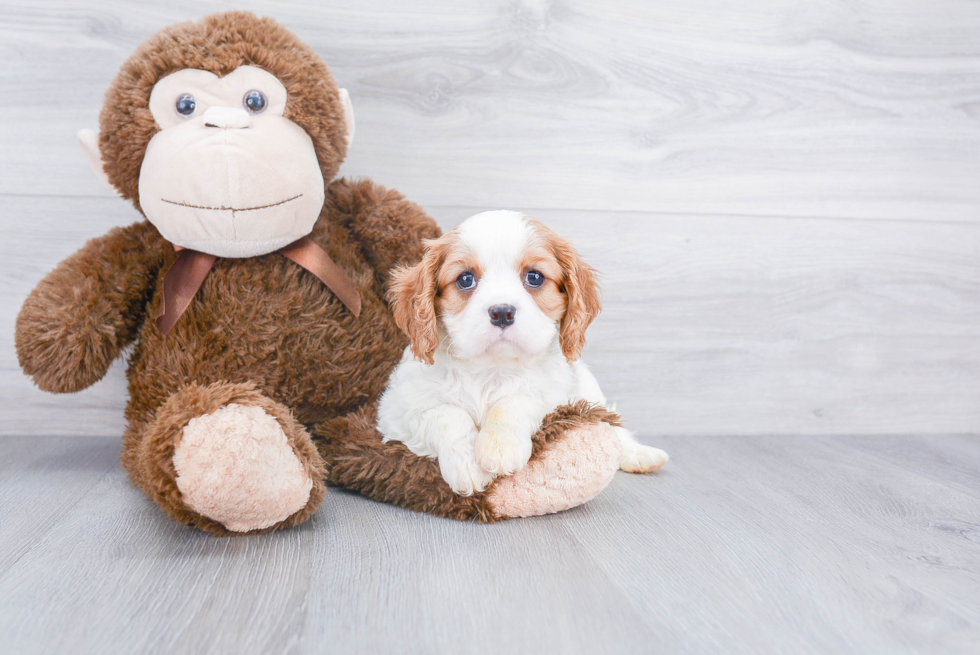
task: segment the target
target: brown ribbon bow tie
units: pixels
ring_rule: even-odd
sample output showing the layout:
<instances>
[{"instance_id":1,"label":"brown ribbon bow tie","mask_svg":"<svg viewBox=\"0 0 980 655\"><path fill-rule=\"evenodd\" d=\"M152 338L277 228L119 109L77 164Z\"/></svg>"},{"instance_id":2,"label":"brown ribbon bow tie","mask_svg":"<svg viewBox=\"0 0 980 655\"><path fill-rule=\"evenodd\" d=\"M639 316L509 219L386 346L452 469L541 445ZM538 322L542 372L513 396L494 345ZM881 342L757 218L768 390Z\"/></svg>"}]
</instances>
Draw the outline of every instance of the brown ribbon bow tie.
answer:
<instances>
[{"instance_id":1,"label":"brown ribbon bow tie","mask_svg":"<svg viewBox=\"0 0 980 655\"><path fill-rule=\"evenodd\" d=\"M157 326L164 335L168 334L180 317L187 309L216 261L216 256L188 249L182 249L177 259L165 275L160 311L156 319ZM276 251L314 275L336 295L355 317L359 316L361 308L361 298L354 284L321 247L308 236L300 239Z\"/></svg>"}]
</instances>

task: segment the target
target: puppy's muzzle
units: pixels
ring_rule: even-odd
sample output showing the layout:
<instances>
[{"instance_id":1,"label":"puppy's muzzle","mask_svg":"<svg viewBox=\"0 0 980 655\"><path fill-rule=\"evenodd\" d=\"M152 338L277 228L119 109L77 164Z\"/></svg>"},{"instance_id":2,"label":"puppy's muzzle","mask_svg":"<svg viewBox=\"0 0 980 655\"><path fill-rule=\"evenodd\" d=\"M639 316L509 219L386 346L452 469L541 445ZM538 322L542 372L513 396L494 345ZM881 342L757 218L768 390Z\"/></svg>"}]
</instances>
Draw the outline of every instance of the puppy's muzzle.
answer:
<instances>
[{"instance_id":1,"label":"puppy's muzzle","mask_svg":"<svg viewBox=\"0 0 980 655\"><path fill-rule=\"evenodd\" d=\"M494 305L488 309L491 324L498 327L505 328L511 325L515 322L516 308L512 305Z\"/></svg>"}]
</instances>

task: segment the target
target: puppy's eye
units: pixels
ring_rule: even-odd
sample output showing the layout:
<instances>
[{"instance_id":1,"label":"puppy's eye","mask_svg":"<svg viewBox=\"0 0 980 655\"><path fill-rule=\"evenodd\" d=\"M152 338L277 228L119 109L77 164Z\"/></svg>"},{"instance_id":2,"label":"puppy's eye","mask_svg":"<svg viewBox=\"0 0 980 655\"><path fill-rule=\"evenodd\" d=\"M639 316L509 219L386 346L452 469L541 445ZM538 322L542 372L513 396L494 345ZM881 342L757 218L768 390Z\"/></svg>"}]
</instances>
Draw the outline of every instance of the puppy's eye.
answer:
<instances>
[{"instance_id":1,"label":"puppy's eye","mask_svg":"<svg viewBox=\"0 0 980 655\"><path fill-rule=\"evenodd\" d=\"M255 90L251 90L243 97L243 104L248 111L252 113L260 113L265 109L267 102L265 95L261 91Z\"/></svg>"},{"instance_id":2,"label":"puppy's eye","mask_svg":"<svg viewBox=\"0 0 980 655\"><path fill-rule=\"evenodd\" d=\"M536 270L531 270L526 273L524 277L525 284L533 288L538 288L544 283L545 279L543 274Z\"/></svg>"},{"instance_id":3,"label":"puppy's eye","mask_svg":"<svg viewBox=\"0 0 980 655\"><path fill-rule=\"evenodd\" d=\"M469 290L475 288L476 284L476 278L474 274L470 272L464 272L456 280L457 287L461 290Z\"/></svg>"},{"instance_id":4,"label":"puppy's eye","mask_svg":"<svg viewBox=\"0 0 980 655\"><path fill-rule=\"evenodd\" d=\"M178 114L184 117L188 117L192 115L196 108L196 102L192 94L182 94L176 99L175 108Z\"/></svg>"}]
</instances>

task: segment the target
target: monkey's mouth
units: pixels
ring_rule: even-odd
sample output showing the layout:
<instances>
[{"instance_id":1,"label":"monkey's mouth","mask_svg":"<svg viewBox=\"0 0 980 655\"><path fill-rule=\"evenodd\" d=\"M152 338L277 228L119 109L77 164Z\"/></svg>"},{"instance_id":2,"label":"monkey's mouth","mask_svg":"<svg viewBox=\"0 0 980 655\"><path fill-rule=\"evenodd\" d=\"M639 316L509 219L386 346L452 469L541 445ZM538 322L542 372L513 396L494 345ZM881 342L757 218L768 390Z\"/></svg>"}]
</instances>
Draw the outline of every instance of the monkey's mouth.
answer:
<instances>
[{"instance_id":1,"label":"monkey's mouth","mask_svg":"<svg viewBox=\"0 0 980 655\"><path fill-rule=\"evenodd\" d=\"M193 205L188 203L175 201L161 198L162 202L183 207L209 210L238 212L258 210L279 206L300 198L304 195L302 193L292 197L275 203L259 206L240 208L225 206L217 206L217 207Z\"/></svg>"}]
</instances>

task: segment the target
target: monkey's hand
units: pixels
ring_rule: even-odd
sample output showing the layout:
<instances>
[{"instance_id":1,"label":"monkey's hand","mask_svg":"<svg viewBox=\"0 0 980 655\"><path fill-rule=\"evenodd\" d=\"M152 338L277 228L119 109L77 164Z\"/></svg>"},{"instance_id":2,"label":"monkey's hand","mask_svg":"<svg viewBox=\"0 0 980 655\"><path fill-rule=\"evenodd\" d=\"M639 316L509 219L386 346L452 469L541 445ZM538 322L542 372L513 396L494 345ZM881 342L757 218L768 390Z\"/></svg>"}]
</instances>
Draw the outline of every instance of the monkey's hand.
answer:
<instances>
[{"instance_id":1,"label":"monkey's hand","mask_svg":"<svg viewBox=\"0 0 980 655\"><path fill-rule=\"evenodd\" d=\"M104 236L90 241L80 250L60 264L42 280L28 296L17 318L15 340L20 365L42 390L59 393L76 392L93 384L104 376L111 363L126 345L134 340L145 315L145 305L164 260L165 244L155 229L146 221L123 228L115 228Z\"/></svg>"}]
</instances>

